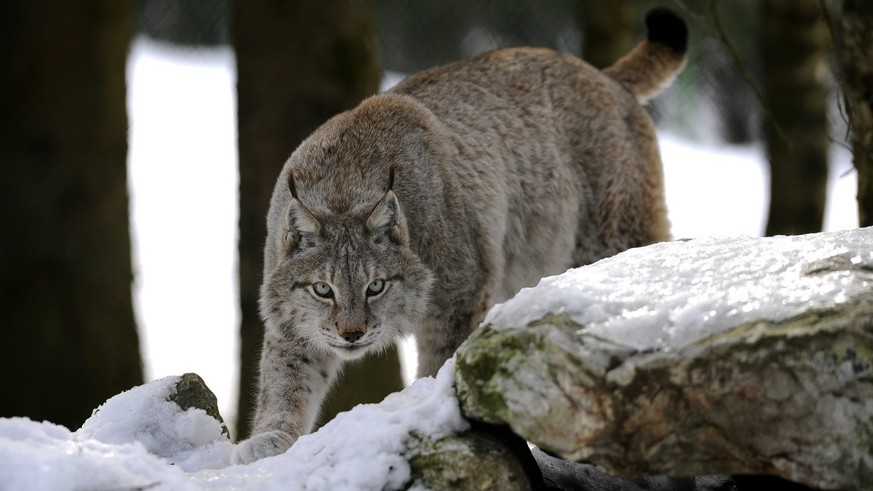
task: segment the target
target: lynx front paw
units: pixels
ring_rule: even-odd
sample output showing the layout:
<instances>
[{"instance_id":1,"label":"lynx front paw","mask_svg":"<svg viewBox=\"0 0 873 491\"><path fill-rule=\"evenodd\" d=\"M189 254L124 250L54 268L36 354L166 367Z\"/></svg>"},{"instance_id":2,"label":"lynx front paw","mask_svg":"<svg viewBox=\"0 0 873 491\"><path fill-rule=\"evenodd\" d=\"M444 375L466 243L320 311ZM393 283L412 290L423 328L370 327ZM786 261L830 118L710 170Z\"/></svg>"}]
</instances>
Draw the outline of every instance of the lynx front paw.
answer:
<instances>
[{"instance_id":1,"label":"lynx front paw","mask_svg":"<svg viewBox=\"0 0 873 491\"><path fill-rule=\"evenodd\" d=\"M247 464L263 458L280 454L285 452L294 442L296 438L286 432L275 430L255 435L237 444L234 449L232 455L232 462L235 464Z\"/></svg>"}]
</instances>

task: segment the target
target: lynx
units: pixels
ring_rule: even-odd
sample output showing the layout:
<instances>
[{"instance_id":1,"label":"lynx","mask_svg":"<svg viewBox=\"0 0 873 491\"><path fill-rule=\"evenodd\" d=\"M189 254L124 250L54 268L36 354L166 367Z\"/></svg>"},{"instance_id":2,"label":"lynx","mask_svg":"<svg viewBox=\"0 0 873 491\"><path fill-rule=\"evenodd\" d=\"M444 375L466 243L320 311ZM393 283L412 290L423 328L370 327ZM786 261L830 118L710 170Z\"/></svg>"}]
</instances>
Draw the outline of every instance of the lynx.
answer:
<instances>
[{"instance_id":1,"label":"lynx","mask_svg":"<svg viewBox=\"0 0 873 491\"><path fill-rule=\"evenodd\" d=\"M233 460L240 464L283 452L312 427L320 405L343 362L384 348L404 334L415 334L419 355L419 376L433 375L493 306L543 278L632 248L669 239L661 162L652 122L640 104L658 93L682 69L687 42L685 22L669 10L657 9L647 15L648 38L603 72L568 54L533 48L503 49L413 75L388 92L376 95L323 124L291 154L277 180L268 214L260 306L265 328L253 437L238 444Z\"/></svg>"}]
</instances>

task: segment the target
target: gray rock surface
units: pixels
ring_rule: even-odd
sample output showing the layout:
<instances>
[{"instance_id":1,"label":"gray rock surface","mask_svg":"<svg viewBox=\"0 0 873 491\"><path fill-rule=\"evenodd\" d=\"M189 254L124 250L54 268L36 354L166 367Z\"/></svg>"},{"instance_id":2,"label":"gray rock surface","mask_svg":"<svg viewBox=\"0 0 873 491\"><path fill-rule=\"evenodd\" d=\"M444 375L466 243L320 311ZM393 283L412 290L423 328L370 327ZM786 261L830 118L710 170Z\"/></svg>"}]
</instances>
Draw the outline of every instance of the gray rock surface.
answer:
<instances>
[{"instance_id":1,"label":"gray rock surface","mask_svg":"<svg viewBox=\"0 0 873 491\"><path fill-rule=\"evenodd\" d=\"M548 455L537 448L533 448L532 453L542 473L544 484L551 489L559 489L563 491L742 491L729 476L711 476L680 478L673 478L665 476L651 476L634 479L624 479L611 476L593 464L573 462Z\"/></svg>"},{"instance_id":2,"label":"gray rock surface","mask_svg":"<svg viewBox=\"0 0 873 491\"><path fill-rule=\"evenodd\" d=\"M524 472L522 463L504 443L497 438L484 432L471 430L443 438L435 442L421 440L410 447L415 456L409 459L413 483L432 490L526 491L532 489L529 479Z\"/></svg>"},{"instance_id":3,"label":"gray rock surface","mask_svg":"<svg viewBox=\"0 0 873 491\"><path fill-rule=\"evenodd\" d=\"M229 432L223 419L219 411L217 398L201 377L195 373L184 373L175 385L175 390L168 396L168 400L175 403L184 411L192 408L196 408L204 410L208 416L212 417L220 423L222 428L222 433L229 438Z\"/></svg>"},{"instance_id":4,"label":"gray rock surface","mask_svg":"<svg viewBox=\"0 0 873 491\"><path fill-rule=\"evenodd\" d=\"M661 244L633 250L547 280L491 311L484 324L458 351L455 379L464 415L490 423L508 423L516 433L550 452L575 460L585 459L618 476L631 478L652 475L770 474L821 489L873 489L873 291L873 228L836 233L759 239L711 239Z\"/></svg>"}]
</instances>

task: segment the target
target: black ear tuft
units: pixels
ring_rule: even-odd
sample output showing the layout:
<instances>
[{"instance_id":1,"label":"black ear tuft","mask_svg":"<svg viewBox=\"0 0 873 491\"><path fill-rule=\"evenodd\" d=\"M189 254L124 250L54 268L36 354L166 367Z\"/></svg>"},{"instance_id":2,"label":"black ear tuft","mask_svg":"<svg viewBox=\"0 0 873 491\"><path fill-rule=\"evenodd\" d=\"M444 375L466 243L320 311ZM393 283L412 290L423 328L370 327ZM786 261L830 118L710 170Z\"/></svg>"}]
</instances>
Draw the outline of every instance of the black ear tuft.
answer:
<instances>
[{"instance_id":1,"label":"black ear tuft","mask_svg":"<svg viewBox=\"0 0 873 491\"><path fill-rule=\"evenodd\" d=\"M687 51L688 39L688 30L684 20L669 8L661 7L650 10L646 15L645 20L648 33L647 37L649 41L663 45L669 48L676 53L682 55Z\"/></svg>"},{"instance_id":2,"label":"black ear tuft","mask_svg":"<svg viewBox=\"0 0 873 491\"><path fill-rule=\"evenodd\" d=\"M388 190L393 190L395 177L395 170L394 165L392 162L389 167L389 182L387 191Z\"/></svg>"},{"instance_id":3,"label":"black ear tuft","mask_svg":"<svg viewBox=\"0 0 873 491\"><path fill-rule=\"evenodd\" d=\"M293 198L297 199L298 198L296 190L296 185L295 183L293 170L289 170L288 177L288 184L289 190Z\"/></svg>"}]
</instances>

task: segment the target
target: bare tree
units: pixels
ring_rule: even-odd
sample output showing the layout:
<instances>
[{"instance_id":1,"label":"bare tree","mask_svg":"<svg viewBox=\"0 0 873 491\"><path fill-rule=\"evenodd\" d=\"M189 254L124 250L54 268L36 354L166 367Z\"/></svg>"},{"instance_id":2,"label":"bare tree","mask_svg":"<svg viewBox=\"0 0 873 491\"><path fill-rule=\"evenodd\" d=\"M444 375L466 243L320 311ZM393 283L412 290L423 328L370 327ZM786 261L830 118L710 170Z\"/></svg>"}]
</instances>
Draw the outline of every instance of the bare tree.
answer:
<instances>
[{"instance_id":1,"label":"bare tree","mask_svg":"<svg viewBox=\"0 0 873 491\"><path fill-rule=\"evenodd\" d=\"M239 439L248 435L256 371L262 339L262 328L257 309L257 298L262 275L263 240L266 234L265 219L270 197L275 181L284 162L301 141L330 117L357 104L362 98L376 92L380 76L377 58L373 8L370 1L334 0L280 2L261 0L233 1L232 35L237 57L237 71L240 195L239 251L241 312L241 385L238 415ZM362 367L368 375L370 399L379 398L401 387L397 354L392 350L381 363L382 369Z\"/></svg>"},{"instance_id":2,"label":"bare tree","mask_svg":"<svg viewBox=\"0 0 873 491\"><path fill-rule=\"evenodd\" d=\"M127 134L125 64L132 28L132 2L128 0L79 0L63 2L35 0L24 2L6 2L0 19L0 108L0 280L0 376L4 393L0 399L0 416L27 416L37 420L46 419L76 429L104 399L144 381L131 297L131 267L126 166Z\"/></svg>"},{"instance_id":3,"label":"bare tree","mask_svg":"<svg viewBox=\"0 0 873 491\"><path fill-rule=\"evenodd\" d=\"M826 197L829 140L827 115L828 31L818 0L763 0L760 4L762 19L762 34L761 49L765 97L773 118L765 118L765 138L771 170L771 198L766 235L807 233L821 231Z\"/></svg>"},{"instance_id":4,"label":"bare tree","mask_svg":"<svg viewBox=\"0 0 873 491\"><path fill-rule=\"evenodd\" d=\"M873 50L873 3L869 0L844 0L842 24L843 30L843 45L846 67L846 99L848 103L852 136L854 165L858 174L858 193L859 221L861 226L873 226Z\"/></svg>"}]
</instances>

